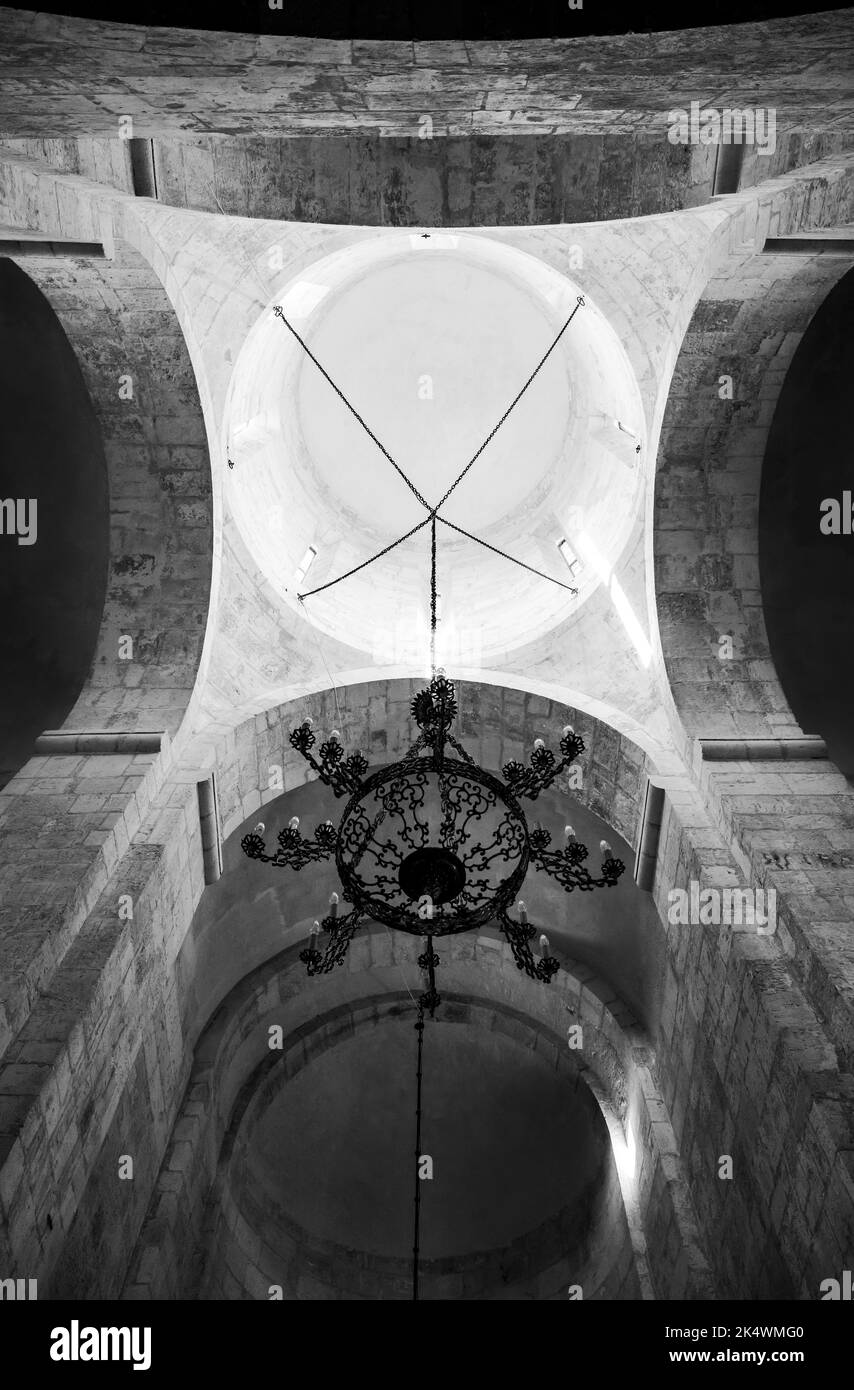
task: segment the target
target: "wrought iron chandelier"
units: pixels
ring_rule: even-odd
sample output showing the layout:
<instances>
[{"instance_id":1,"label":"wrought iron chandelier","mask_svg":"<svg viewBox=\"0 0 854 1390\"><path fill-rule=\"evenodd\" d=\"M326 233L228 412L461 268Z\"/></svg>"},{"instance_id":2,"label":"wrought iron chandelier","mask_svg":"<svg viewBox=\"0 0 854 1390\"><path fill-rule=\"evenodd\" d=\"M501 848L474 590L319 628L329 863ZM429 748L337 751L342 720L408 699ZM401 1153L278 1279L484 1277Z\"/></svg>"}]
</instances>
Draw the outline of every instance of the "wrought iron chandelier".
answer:
<instances>
[{"instance_id":1,"label":"wrought iron chandelier","mask_svg":"<svg viewBox=\"0 0 854 1390\"><path fill-rule=\"evenodd\" d=\"M241 840L242 851L251 859L294 870L334 858L342 892L331 894L328 914L313 923L308 946L299 953L309 976L327 973L341 965L360 923L373 921L426 940L416 962L426 975L426 988L417 1000L416 1144L413 1299L418 1300L421 1124L424 1019L442 1002L436 988L434 937L451 936L496 923L508 942L518 970L547 984L560 968L545 933L540 934L538 957L531 947L538 933L518 895L530 867L546 873L570 893L615 885L626 867L604 839L600 842L601 868L597 877L584 865L590 852L567 824L560 849L550 848L552 836L540 823L530 828L520 802L545 792L585 749L571 725L563 727L559 757L536 738L527 765L512 760L503 766L503 779L477 765L452 731L459 712L454 684L436 664L437 596L436 520L489 549L496 549L442 517L439 510L520 399L584 302L580 295L575 310L493 431L437 505L431 508L325 371L276 305L275 312L426 509L428 517L400 540L406 540L428 524L431 530L430 623L430 684L411 701L411 716L419 732L404 757L372 773L360 750L346 755L339 731L333 729L320 744L309 717L289 733L290 744L345 806L337 827L330 818L306 838L295 815L278 834L276 851L267 853L263 821ZM355 569L362 569L401 542L397 541ZM540 577L576 593L570 586L534 570ZM504 555L527 570L533 567ZM348 578L353 569L330 583Z\"/></svg>"},{"instance_id":2,"label":"wrought iron chandelier","mask_svg":"<svg viewBox=\"0 0 854 1390\"><path fill-rule=\"evenodd\" d=\"M333 730L319 747L310 717L290 732L289 741L337 798L348 798L337 829L330 819L318 826L312 838L303 837L297 816L278 835L278 849L267 854L263 821L240 841L247 857L294 870L334 857L347 911L339 913L339 895L332 894L329 913L313 924L309 946L299 954L310 976L325 973L342 964L360 922L371 920L427 940L417 964L427 972L428 986L419 1003L433 1014L440 998L436 990L433 937L455 935L496 922L509 944L518 969L547 984L560 967L543 933L538 960L530 947L537 933L518 894L531 865L549 874L568 892L615 885L625 867L603 839L601 873L595 878L584 865L589 853L567 824L562 849L550 849L551 833L538 823L530 830L520 800L536 800L584 750L584 742L569 724L562 731L559 758L536 738L527 766L512 760L502 768L504 780L478 766L451 731L459 712L454 685L434 663L437 617L436 522L433 516L431 558L431 681L411 702L411 715L420 732L402 759L370 774L368 761L359 750L346 756L339 731ZM510 916L514 901L518 917Z\"/></svg>"},{"instance_id":3,"label":"wrought iron chandelier","mask_svg":"<svg viewBox=\"0 0 854 1390\"><path fill-rule=\"evenodd\" d=\"M584 742L569 725L563 729L559 758L537 738L527 766L514 761L503 766L503 780L478 766L451 731L459 711L453 683L439 670L410 704L419 733L402 760L369 774L368 763L361 751L347 755L336 729L319 746L310 718L291 731L290 742L337 798L348 798L337 828L329 819L309 838L303 836L296 816L278 835L278 849L267 854L262 823L242 839L242 849L250 858L292 869L334 858L347 911L339 912L339 896L334 893L328 914L313 926L311 944L299 954L310 976L325 973L342 964L359 923L371 920L426 939L426 950L417 963L429 973L429 988L422 1002L432 1013L439 1000L435 990L433 937L453 935L496 923L510 945L516 965L529 976L547 983L560 967L545 943L537 960L530 945L538 933L518 895L531 865L553 877L568 892L615 885L625 867L603 840L601 874L593 877L585 864L589 852L567 825L562 849L550 849L551 833L539 824L530 830L520 802L537 799L584 750Z\"/></svg>"}]
</instances>

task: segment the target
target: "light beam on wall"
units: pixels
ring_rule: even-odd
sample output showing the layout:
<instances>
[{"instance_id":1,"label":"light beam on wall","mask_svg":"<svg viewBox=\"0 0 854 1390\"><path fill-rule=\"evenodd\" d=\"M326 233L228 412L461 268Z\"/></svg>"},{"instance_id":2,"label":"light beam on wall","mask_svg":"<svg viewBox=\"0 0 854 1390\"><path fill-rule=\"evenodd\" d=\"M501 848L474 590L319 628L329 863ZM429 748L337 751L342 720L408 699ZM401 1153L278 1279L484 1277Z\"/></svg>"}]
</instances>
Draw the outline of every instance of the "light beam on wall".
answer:
<instances>
[{"instance_id":1,"label":"light beam on wall","mask_svg":"<svg viewBox=\"0 0 854 1390\"><path fill-rule=\"evenodd\" d=\"M631 1129L627 1123L625 1133L619 1134L617 1125L612 1132L612 1144L618 1175L624 1195L633 1194L636 1181L636 1164L637 1154L636 1143Z\"/></svg>"},{"instance_id":2,"label":"light beam on wall","mask_svg":"<svg viewBox=\"0 0 854 1390\"><path fill-rule=\"evenodd\" d=\"M652 657L652 647L620 583L612 573L609 564L596 544L586 531L582 530L576 536L576 543L583 559L591 566L601 581L608 586L611 599L618 614L643 666L649 667Z\"/></svg>"},{"instance_id":3,"label":"light beam on wall","mask_svg":"<svg viewBox=\"0 0 854 1390\"><path fill-rule=\"evenodd\" d=\"M271 412L262 412L235 426L232 432L232 441L237 452L245 456L265 447L271 439L275 437L280 428L280 421L277 415Z\"/></svg>"},{"instance_id":4,"label":"light beam on wall","mask_svg":"<svg viewBox=\"0 0 854 1390\"><path fill-rule=\"evenodd\" d=\"M634 612L624 591L613 574L610 583L610 592L612 601L637 652L642 665L647 668L650 664L652 657L652 648Z\"/></svg>"}]
</instances>

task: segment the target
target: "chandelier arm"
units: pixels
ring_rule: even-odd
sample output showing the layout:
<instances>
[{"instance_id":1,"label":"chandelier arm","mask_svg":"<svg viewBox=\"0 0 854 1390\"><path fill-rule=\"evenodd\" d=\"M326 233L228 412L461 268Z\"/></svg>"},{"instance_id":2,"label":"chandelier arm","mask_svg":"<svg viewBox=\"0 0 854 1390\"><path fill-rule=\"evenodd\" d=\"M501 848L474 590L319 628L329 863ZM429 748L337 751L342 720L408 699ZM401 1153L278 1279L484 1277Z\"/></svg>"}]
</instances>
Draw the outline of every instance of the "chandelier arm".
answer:
<instances>
[{"instance_id":1,"label":"chandelier arm","mask_svg":"<svg viewBox=\"0 0 854 1390\"><path fill-rule=\"evenodd\" d=\"M562 338L578 311L585 303L583 295L578 295L575 307L547 350L496 425L459 475L447 490L434 510L437 512L466 475L504 423L530 386Z\"/></svg>"},{"instance_id":2,"label":"chandelier arm","mask_svg":"<svg viewBox=\"0 0 854 1390\"><path fill-rule=\"evenodd\" d=\"M568 768L573 759L564 759L547 767L523 769L521 776L516 774L508 778L509 785L516 797L526 797L532 800L537 798L541 792L549 789L554 783L560 774Z\"/></svg>"},{"instance_id":3,"label":"chandelier arm","mask_svg":"<svg viewBox=\"0 0 854 1390\"><path fill-rule=\"evenodd\" d=\"M625 863L614 857L609 857L603 860L601 877L593 877L583 864L574 859L572 851L564 850L563 852L549 851L532 846L531 857L536 867L546 872L560 883L566 892L570 892L577 888L584 892L596 888L615 885L625 870Z\"/></svg>"},{"instance_id":4,"label":"chandelier arm","mask_svg":"<svg viewBox=\"0 0 854 1390\"><path fill-rule=\"evenodd\" d=\"M568 726L560 741L561 759L557 760L552 752L544 747L535 747L531 754L529 767L525 768L521 763L510 761L502 770L509 787L517 797L526 796L530 799L535 799L543 791L549 788L584 750L585 746L583 739Z\"/></svg>"},{"instance_id":5,"label":"chandelier arm","mask_svg":"<svg viewBox=\"0 0 854 1390\"><path fill-rule=\"evenodd\" d=\"M498 916L502 931L511 949L517 968L524 971L530 978L537 978L536 966L529 943L536 933L534 928L526 924L514 922L506 911L502 911Z\"/></svg>"},{"instance_id":6,"label":"chandelier arm","mask_svg":"<svg viewBox=\"0 0 854 1390\"><path fill-rule=\"evenodd\" d=\"M275 305L273 311L282 321L340 399L422 505L430 512L430 507L419 491L399 466L385 447L355 409L345 395L311 351L307 344L287 319L281 305Z\"/></svg>"},{"instance_id":7,"label":"chandelier arm","mask_svg":"<svg viewBox=\"0 0 854 1390\"><path fill-rule=\"evenodd\" d=\"M470 764L474 765L474 759L458 741L455 737L448 732L445 737L448 743L454 750L462 760Z\"/></svg>"},{"instance_id":8,"label":"chandelier arm","mask_svg":"<svg viewBox=\"0 0 854 1390\"><path fill-rule=\"evenodd\" d=\"M307 864L326 860L334 856L335 846L334 838L329 837L322 839L304 839L297 830L288 829L281 832L279 838L279 847L274 854L267 854L265 840L255 831L243 837L241 847L248 857L271 864L275 867L286 867L298 871Z\"/></svg>"},{"instance_id":9,"label":"chandelier arm","mask_svg":"<svg viewBox=\"0 0 854 1390\"><path fill-rule=\"evenodd\" d=\"M531 978L547 984L560 968L560 963L555 956L544 956L539 961L535 959L529 943L536 935L536 928L526 923L516 923L504 911L500 916L502 930L510 946L518 969L523 970Z\"/></svg>"},{"instance_id":10,"label":"chandelier arm","mask_svg":"<svg viewBox=\"0 0 854 1390\"><path fill-rule=\"evenodd\" d=\"M356 909L342 917L325 917L321 924L322 931L329 933L330 938L323 953L313 948L308 948L300 952L299 958L307 967L307 974L311 976L330 972L334 968L343 964L350 943L364 915L360 909Z\"/></svg>"},{"instance_id":11,"label":"chandelier arm","mask_svg":"<svg viewBox=\"0 0 854 1390\"><path fill-rule=\"evenodd\" d=\"M361 789L369 764L363 754L357 752L345 758L340 739L331 737L321 745L319 763L311 751L316 742L311 720L304 720L302 724L292 731L289 737L290 744L309 764L323 782L331 788L336 797L357 793Z\"/></svg>"},{"instance_id":12,"label":"chandelier arm","mask_svg":"<svg viewBox=\"0 0 854 1390\"><path fill-rule=\"evenodd\" d=\"M329 820L318 826L313 840L302 837L297 816L278 835L278 851L268 855L261 822L240 843L247 856L278 867L300 868L334 855L344 900L353 910L339 919L337 897L330 898L331 914L323 923L329 939L321 953L313 929L303 959L311 974L326 973L342 962L359 921L370 918L413 935L446 936L499 922L517 965L530 977L547 983L560 966L541 939L540 959L530 946L535 933L521 904L518 923L509 916L531 861L569 890L585 891L614 884L626 868L603 840L601 876L594 878L583 864L589 853L567 826L563 853L546 852L552 836L541 824L529 827L517 798L522 794L535 796L553 781L585 747L570 725L564 726L558 757L536 738L528 767L512 762L504 767L505 782L473 761L444 756L445 744L464 754L449 730L459 714L453 683L437 670L428 687L413 697L410 710L420 732L405 758L368 775L368 761L359 751L346 758L339 731L334 730L313 755L319 741L310 718L291 731L289 742L337 795L352 792L338 828ZM440 826L425 816L427 787L439 776ZM391 836L379 834L382 821L393 822ZM430 844L435 832L442 845Z\"/></svg>"},{"instance_id":13,"label":"chandelier arm","mask_svg":"<svg viewBox=\"0 0 854 1390\"><path fill-rule=\"evenodd\" d=\"M541 571L514 557L449 521L445 517L440 516L436 518L446 526L493 553L537 576L567 591L575 597L578 593L578 589Z\"/></svg>"}]
</instances>

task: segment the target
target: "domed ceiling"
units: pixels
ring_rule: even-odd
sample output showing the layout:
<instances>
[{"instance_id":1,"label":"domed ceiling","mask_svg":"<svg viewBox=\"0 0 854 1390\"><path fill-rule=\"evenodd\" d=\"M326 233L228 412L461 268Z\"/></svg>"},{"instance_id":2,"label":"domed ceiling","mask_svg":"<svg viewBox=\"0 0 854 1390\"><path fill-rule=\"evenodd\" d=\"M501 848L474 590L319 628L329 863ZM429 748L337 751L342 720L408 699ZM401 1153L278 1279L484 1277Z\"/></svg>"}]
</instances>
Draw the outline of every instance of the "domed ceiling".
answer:
<instances>
[{"instance_id":1,"label":"domed ceiling","mask_svg":"<svg viewBox=\"0 0 854 1390\"><path fill-rule=\"evenodd\" d=\"M280 601L379 665L421 668L428 650L430 511L450 488L534 371L578 302L578 286L532 257L481 236L434 234L373 237L314 264L278 296L287 319L413 485L406 484L270 306L250 336L235 366L227 414L227 445L240 456L240 468L228 474L228 504L247 550ZM643 408L628 359L609 325L588 299L496 435L440 509L437 529L440 605L439 662L458 670L490 661L543 635L579 610L614 565L631 530L641 492L637 449L644 436ZM391 545L389 553L347 580L300 603L297 595L327 584ZM485 548L493 547L579 591L577 597ZM394 543L425 521L411 539Z\"/></svg>"}]
</instances>

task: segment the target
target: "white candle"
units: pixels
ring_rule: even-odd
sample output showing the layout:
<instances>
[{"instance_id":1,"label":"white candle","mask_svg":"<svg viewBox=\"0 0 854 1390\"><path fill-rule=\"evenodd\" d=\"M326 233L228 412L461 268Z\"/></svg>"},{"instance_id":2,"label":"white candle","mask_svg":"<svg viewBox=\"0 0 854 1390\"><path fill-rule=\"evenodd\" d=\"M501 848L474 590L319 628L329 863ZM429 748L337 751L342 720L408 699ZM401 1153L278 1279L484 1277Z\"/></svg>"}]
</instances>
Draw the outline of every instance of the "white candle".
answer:
<instances>
[{"instance_id":1,"label":"white candle","mask_svg":"<svg viewBox=\"0 0 854 1390\"><path fill-rule=\"evenodd\" d=\"M309 939L308 943L310 951L318 950L318 938L320 931L320 923L315 919L309 932Z\"/></svg>"},{"instance_id":2,"label":"white candle","mask_svg":"<svg viewBox=\"0 0 854 1390\"><path fill-rule=\"evenodd\" d=\"M568 724L564 727L562 731L563 737L568 737L574 735L574 727Z\"/></svg>"},{"instance_id":3,"label":"white candle","mask_svg":"<svg viewBox=\"0 0 854 1390\"><path fill-rule=\"evenodd\" d=\"M300 822L298 816L293 816L289 821L289 829L294 831L298 830Z\"/></svg>"},{"instance_id":4,"label":"white candle","mask_svg":"<svg viewBox=\"0 0 854 1390\"><path fill-rule=\"evenodd\" d=\"M570 825L566 825L564 829L564 835L565 843L567 844L575 838L575 833L574 828Z\"/></svg>"},{"instance_id":5,"label":"white candle","mask_svg":"<svg viewBox=\"0 0 854 1390\"><path fill-rule=\"evenodd\" d=\"M254 828L254 833L259 835L263 835L265 831L265 823L261 821L256 824Z\"/></svg>"},{"instance_id":6,"label":"white candle","mask_svg":"<svg viewBox=\"0 0 854 1390\"><path fill-rule=\"evenodd\" d=\"M341 735L339 730L333 729L329 735L330 741L339 742L341 741Z\"/></svg>"},{"instance_id":7,"label":"white candle","mask_svg":"<svg viewBox=\"0 0 854 1390\"><path fill-rule=\"evenodd\" d=\"M539 944L541 956L544 958L549 955L550 947L549 939L545 933L542 933L539 939Z\"/></svg>"},{"instance_id":8,"label":"white candle","mask_svg":"<svg viewBox=\"0 0 854 1390\"><path fill-rule=\"evenodd\" d=\"M543 738L536 738L534 742L533 746L535 750L539 750L544 748L545 744Z\"/></svg>"},{"instance_id":9,"label":"white candle","mask_svg":"<svg viewBox=\"0 0 854 1390\"><path fill-rule=\"evenodd\" d=\"M612 857L613 853L612 848L608 842L603 839L600 843L600 850L603 856L608 858Z\"/></svg>"},{"instance_id":10,"label":"white candle","mask_svg":"<svg viewBox=\"0 0 854 1390\"><path fill-rule=\"evenodd\" d=\"M525 903L520 900L517 904L517 908L519 913L519 917L522 924L527 924L528 920L527 911Z\"/></svg>"},{"instance_id":11,"label":"white candle","mask_svg":"<svg viewBox=\"0 0 854 1390\"><path fill-rule=\"evenodd\" d=\"M339 898L337 892L332 892L329 898L329 906L330 910L329 914L331 918L335 919L337 918Z\"/></svg>"}]
</instances>

